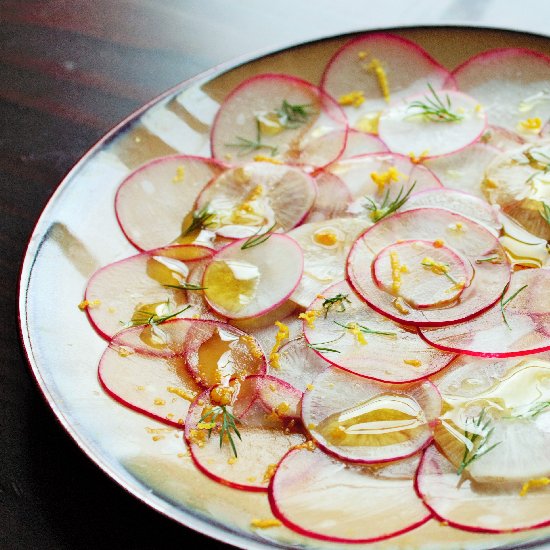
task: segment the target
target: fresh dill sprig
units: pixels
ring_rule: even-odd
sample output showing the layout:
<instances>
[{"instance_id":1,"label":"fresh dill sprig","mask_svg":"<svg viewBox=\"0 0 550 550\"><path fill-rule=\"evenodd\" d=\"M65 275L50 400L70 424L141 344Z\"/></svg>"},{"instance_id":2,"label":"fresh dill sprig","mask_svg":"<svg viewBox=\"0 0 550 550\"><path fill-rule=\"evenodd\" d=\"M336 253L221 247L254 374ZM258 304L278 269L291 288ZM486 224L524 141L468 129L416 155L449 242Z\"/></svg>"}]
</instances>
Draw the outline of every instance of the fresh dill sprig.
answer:
<instances>
[{"instance_id":1,"label":"fresh dill sprig","mask_svg":"<svg viewBox=\"0 0 550 550\"><path fill-rule=\"evenodd\" d=\"M500 299L500 307L502 316L505 323L507 327L511 330L511 328L507 320L505 313L505 308L519 293L525 289L529 285L525 285L520 288L511 296L505 300L504 299L505 294L508 290L510 282L508 282L505 286L502 292Z\"/></svg>"},{"instance_id":2,"label":"fresh dill sprig","mask_svg":"<svg viewBox=\"0 0 550 550\"><path fill-rule=\"evenodd\" d=\"M528 416L535 418L537 416L543 412L548 408L550 407L550 401L545 401L547 402L543 402L535 404L528 412Z\"/></svg>"},{"instance_id":3,"label":"fresh dill sprig","mask_svg":"<svg viewBox=\"0 0 550 550\"><path fill-rule=\"evenodd\" d=\"M452 107L449 95L447 94L444 101L436 92L429 82L428 87L432 95L424 95L424 101L418 100L411 103L408 107L408 109L418 109L419 112L411 114L409 118L420 116L429 121L438 122L456 122L462 120L464 116L452 111Z\"/></svg>"},{"instance_id":4,"label":"fresh dill sprig","mask_svg":"<svg viewBox=\"0 0 550 550\"><path fill-rule=\"evenodd\" d=\"M181 290L194 291L204 290L208 288L206 287L185 282L182 283L177 285L167 284L163 284L164 287L177 289Z\"/></svg>"},{"instance_id":5,"label":"fresh dill sprig","mask_svg":"<svg viewBox=\"0 0 550 550\"><path fill-rule=\"evenodd\" d=\"M263 233L259 234L259 231L261 231L261 228L244 242L241 247L242 250L248 249L261 244L267 240L273 234L273 230L277 224L276 222Z\"/></svg>"},{"instance_id":6,"label":"fresh dill sprig","mask_svg":"<svg viewBox=\"0 0 550 550\"><path fill-rule=\"evenodd\" d=\"M550 205L549 205L543 201L542 200L543 209L540 213L543 219L550 225Z\"/></svg>"},{"instance_id":7,"label":"fresh dill sprig","mask_svg":"<svg viewBox=\"0 0 550 550\"><path fill-rule=\"evenodd\" d=\"M261 133L260 121L256 118L256 135L255 139L248 139L236 135L237 143L227 143L226 146L240 149L238 156L243 156L252 152L264 149L268 150L272 156L277 155L277 147L268 145L262 142Z\"/></svg>"},{"instance_id":8,"label":"fresh dill sprig","mask_svg":"<svg viewBox=\"0 0 550 550\"><path fill-rule=\"evenodd\" d=\"M393 213L403 206L408 199L416 184L416 180L403 196L404 187L401 188L396 198L391 202L389 202L389 197L390 189L388 188L381 204L379 205L369 197L365 197L368 202L364 207L371 212L370 216L373 221L376 222L384 218Z\"/></svg>"},{"instance_id":9,"label":"fresh dill sprig","mask_svg":"<svg viewBox=\"0 0 550 550\"><path fill-rule=\"evenodd\" d=\"M341 353L340 351L332 348L321 347L323 346L337 341L344 337L345 334L341 334L341 335L334 339L327 341L315 343L307 343L306 346L317 351L328 352Z\"/></svg>"},{"instance_id":10,"label":"fresh dill sprig","mask_svg":"<svg viewBox=\"0 0 550 550\"><path fill-rule=\"evenodd\" d=\"M491 422L491 417L485 421L485 409L483 409L475 422L473 418L467 418L474 423L475 431L471 432L467 430L464 431L464 436L471 442L471 446L465 445L464 452L461 463L457 471L457 475L461 475L468 466L474 461L480 458L498 446L501 442L488 446L489 442L494 430L494 426L488 429Z\"/></svg>"},{"instance_id":11,"label":"fresh dill sprig","mask_svg":"<svg viewBox=\"0 0 550 550\"><path fill-rule=\"evenodd\" d=\"M421 261L421 266L435 268L433 267L439 268L437 272L435 273L442 274L453 283L453 284L458 285L458 281L452 277L449 272L443 268L449 268L448 264L438 264Z\"/></svg>"},{"instance_id":12,"label":"fresh dill sprig","mask_svg":"<svg viewBox=\"0 0 550 550\"><path fill-rule=\"evenodd\" d=\"M201 417L198 424L203 422L207 422L212 425L208 429L208 434L210 438L213 429L217 424L219 418L221 415L219 443L221 448L224 440L224 436L227 436L227 439L231 447L234 457L237 458L237 452L232 432L241 440L242 440L240 433L236 425L236 419L232 413L228 409L226 405L221 405L213 408Z\"/></svg>"},{"instance_id":13,"label":"fresh dill sprig","mask_svg":"<svg viewBox=\"0 0 550 550\"><path fill-rule=\"evenodd\" d=\"M491 256L491 257L479 259L476 259L475 262L476 264L480 264L486 262L497 263L494 261L498 261L500 257L496 256Z\"/></svg>"},{"instance_id":14,"label":"fresh dill sprig","mask_svg":"<svg viewBox=\"0 0 550 550\"><path fill-rule=\"evenodd\" d=\"M136 310L135 315L141 316L144 318L134 319L124 324L126 328L138 326L147 325L155 326L175 317L188 309L192 306L188 305L180 310L170 314L164 315L159 315L155 312L151 312L146 310L140 309ZM166 301L167 305L169 305L169 301Z\"/></svg>"},{"instance_id":15,"label":"fresh dill sprig","mask_svg":"<svg viewBox=\"0 0 550 550\"><path fill-rule=\"evenodd\" d=\"M213 223L211 219L215 216L215 212L210 210L208 203L199 209L195 210L192 214L192 220L190 226L183 232L183 236L186 236L196 230L202 229Z\"/></svg>"},{"instance_id":16,"label":"fresh dill sprig","mask_svg":"<svg viewBox=\"0 0 550 550\"><path fill-rule=\"evenodd\" d=\"M338 306L337 312L344 312L346 309L346 303L350 304L352 303L348 298L348 294L345 295L340 293L335 296L331 298L327 298L323 301L322 306L324 310L324 317L326 318L330 310L334 307Z\"/></svg>"},{"instance_id":17,"label":"fresh dill sprig","mask_svg":"<svg viewBox=\"0 0 550 550\"><path fill-rule=\"evenodd\" d=\"M348 330L352 330L356 327L362 332L366 334L371 334L389 336L394 337L398 335L394 332L390 332L380 331L373 330L363 325L356 323L352 323L342 324L335 320L334 323Z\"/></svg>"},{"instance_id":18,"label":"fresh dill sprig","mask_svg":"<svg viewBox=\"0 0 550 550\"><path fill-rule=\"evenodd\" d=\"M280 108L275 110L275 113L281 126L288 129L294 129L308 122L309 118L313 115L317 114L317 111L311 109L311 104L291 104L284 98Z\"/></svg>"},{"instance_id":19,"label":"fresh dill sprig","mask_svg":"<svg viewBox=\"0 0 550 550\"><path fill-rule=\"evenodd\" d=\"M541 151L534 148L523 152L523 156L527 159L527 163L520 163L523 164L527 164L537 171L529 176L525 182L525 184L529 184L534 178L539 176L548 174L550 171L550 157Z\"/></svg>"}]
</instances>

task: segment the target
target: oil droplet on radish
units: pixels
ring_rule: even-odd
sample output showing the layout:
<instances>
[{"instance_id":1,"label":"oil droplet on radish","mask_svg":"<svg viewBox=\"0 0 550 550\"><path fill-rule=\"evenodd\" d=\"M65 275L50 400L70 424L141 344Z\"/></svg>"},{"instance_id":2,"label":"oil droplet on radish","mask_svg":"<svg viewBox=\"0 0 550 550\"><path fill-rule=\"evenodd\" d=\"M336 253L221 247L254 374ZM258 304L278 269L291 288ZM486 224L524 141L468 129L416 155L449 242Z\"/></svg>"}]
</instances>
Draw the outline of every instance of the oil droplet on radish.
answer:
<instances>
[{"instance_id":1,"label":"oil droplet on radish","mask_svg":"<svg viewBox=\"0 0 550 550\"><path fill-rule=\"evenodd\" d=\"M230 333L219 329L216 329L210 338L201 344L198 351L198 368L201 381L210 386L217 384L227 385L230 379L235 375L238 368L234 361L231 351L231 344L239 340L239 336Z\"/></svg>"}]
</instances>

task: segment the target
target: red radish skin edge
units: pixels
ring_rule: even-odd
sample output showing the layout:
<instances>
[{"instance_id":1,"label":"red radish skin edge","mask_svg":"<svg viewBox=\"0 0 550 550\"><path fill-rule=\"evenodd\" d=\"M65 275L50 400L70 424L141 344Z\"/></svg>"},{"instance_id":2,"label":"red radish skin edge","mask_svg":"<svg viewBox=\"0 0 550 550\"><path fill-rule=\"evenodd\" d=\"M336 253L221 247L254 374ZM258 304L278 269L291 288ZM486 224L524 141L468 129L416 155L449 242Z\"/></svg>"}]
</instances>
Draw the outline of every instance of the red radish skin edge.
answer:
<instances>
[{"instance_id":1,"label":"red radish skin edge","mask_svg":"<svg viewBox=\"0 0 550 550\"><path fill-rule=\"evenodd\" d=\"M268 487L268 499L274 516L282 522L285 526L298 533L314 539L332 542L351 544L356 544L377 542L389 539L406 533L421 526L431 519L434 515L432 510L427 506L428 513L426 517L419 521L395 532L377 537L364 539L352 540L324 535L303 528L286 518L280 510L274 497L273 482L279 467L285 458L293 452L300 451L295 449L290 449L282 458L277 467Z\"/></svg>"}]
</instances>

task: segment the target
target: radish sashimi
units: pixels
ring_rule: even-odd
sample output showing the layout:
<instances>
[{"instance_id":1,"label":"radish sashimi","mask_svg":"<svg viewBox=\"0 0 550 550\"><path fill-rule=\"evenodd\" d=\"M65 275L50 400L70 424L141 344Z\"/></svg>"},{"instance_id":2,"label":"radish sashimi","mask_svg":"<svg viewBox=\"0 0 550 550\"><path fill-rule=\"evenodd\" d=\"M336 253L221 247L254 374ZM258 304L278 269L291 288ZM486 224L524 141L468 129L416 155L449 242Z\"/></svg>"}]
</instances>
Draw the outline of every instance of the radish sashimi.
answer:
<instances>
[{"instance_id":1,"label":"radish sashimi","mask_svg":"<svg viewBox=\"0 0 550 550\"><path fill-rule=\"evenodd\" d=\"M167 245L177 240L182 234L182 224L186 215L192 210L195 200L207 182L224 170L225 166L213 159L183 155L179 155L156 159L138 168L123 181L116 194L115 203L116 215L122 230L130 242L140 250L147 250Z\"/></svg>"},{"instance_id":2,"label":"radish sashimi","mask_svg":"<svg viewBox=\"0 0 550 550\"><path fill-rule=\"evenodd\" d=\"M268 157L290 163L308 164L313 156L317 166L327 165L341 154L345 146L347 135L347 123L344 113L335 100L310 83L295 77L279 74L262 74L246 80L233 90L221 106L213 124L211 136L211 149L214 157L236 163L246 162L258 157ZM330 133L330 139L321 139Z\"/></svg>"},{"instance_id":3,"label":"radish sashimi","mask_svg":"<svg viewBox=\"0 0 550 550\"><path fill-rule=\"evenodd\" d=\"M206 209L211 213L208 223L208 229L228 238L240 238L247 237L266 230L275 226L283 231L288 231L301 222L307 215L315 200L317 191L315 182L311 177L299 169L284 165L265 162L255 162L225 171L204 188L197 200L197 207L199 211Z\"/></svg>"},{"instance_id":4,"label":"radish sashimi","mask_svg":"<svg viewBox=\"0 0 550 550\"><path fill-rule=\"evenodd\" d=\"M464 94L450 90L435 90L431 87L422 95L410 97L382 112L379 121L379 136L390 151L420 158L432 158L458 151L478 140L485 130L487 124L486 115L477 100Z\"/></svg>"},{"instance_id":5,"label":"radish sashimi","mask_svg":"<svg viewBox=\"0 0 550 550\"><path fill-rule=\"evenodd\" d=\"M432 441L432 427L441 410L441 398L435 386L429 380L405 385L386 384L370 380L330 367L318 376L304 396L302 404L302 417L304 425L320 447L343 460L361 463L377 463L402 459L416 453Z\"/></svg>"},{"instance_id":6,"label":"radish sashimi","mask_svg":"<svg viewBox=\"0 0 550 550\"><path fill-rule=\"evenodd\" d=\"M190 267L200 262L185 262L164 256L147 253L143 253L108 265L97 271L89 281L85 293L86 310L93 325L101 336L108 339L123 328L129 326L147 324L151 321L155 323L174 316L190 317L197 313L196 309L188 305L188 293L197 292L202 293L201 287L187 282ZM194 250L198 247L188 246Z\"/></svg>"},{"instance_id":7,"label":"radish sashimi","mask_svg":"<svg viewBox=\"0 0 550 550\"><path fill-rule=\"evenodd\" d=\"M363 233L353 245L347 260L347 277L352 287L370 306L384 315L401 323L419 326L438 326L465 321L491 307L499 298L510 277L510 267L504 250L494 235L488 230L470 219L450 211L437 208L419 208L388 216ZM402 296L400 289L408 277L414 279L430 272L434 272L448 283L449 288L468 284L468 280L455 279L443 262L438 262L428 255L413 266L402 262L397 251L389 255L392 278L391 287L386 291L378 286L372 274L372 265L385 248L402 240L431 241L434 251L439 247L446 247L473 267L474 274L470 284L462 290L458 300L451 306L417 309Z\"/></svg>"},{"instance_id":8,"label":"radish sashimi","mask_svg":"<svg viewBox=\"0 0 550 550\"><path fill-rule=\"evenodd\" d=\"M186 422L185 435L194 463L204 474L218 482L234 488L250 491L266 491L271 477L277 464L289 449L305 441L297 411L302 393L272 376L251 376L241 382L226 386L217 386L200 394L191 406Z\"/></svg>"},{"instance_id":9,"label":"radish sashimi","mask_svg":"<svg viewBox=\"0 0 550 550\"><path fill-rule=\"evenodd\" d=\"M322 78L322 88L340 102L343 106L352 126L360 130L371 132L376 129L376 115L390 103L424 90L429 82L437 90L450 78L448 71L439 64L424 50L416 44L401 37L385 33L373 33L352 40L341 47L329 61Z\"/></svg>"},{"instance_id":10,"label":"radish sashimi","mask_svg":"<svg viewBox=\"0 0 550 550\"><path fill-rule=\"evenodd\" d=\"M342 159L346 159L373 153L377 153L388 152L387 148L377 136L351 129L350 128L348 135L345 149L340 158Z\"/></svg>"},{"instance_id":11,"label":"radish sashimi","mask_svg":"<svg viewBox=\"0 0 550 550\"><path fill-rule=\"evenodd\" d=\"M418 492L426 504L441 521L447 522L450 526L472 531L500 533L530 529L550 524L550 485L541 480L531 480L531 484L481 484L459 476L456 468L432 445L425 452L418 471L416 484ZM529 461L527 452L523 460Z\"/></svg>"},{"instance_id":12,"label":"radish sashimi","mask_svg":"<svg viewBox=\"0 0 550 550\"><path fill-rule=\"evenodd\" d=\"M347 209L352 199L350 192L346 184L339 178L335 175L322 170L316 173L315 180L317 187L317 195L313 206L304 222L309 223L348 216Z\"/></svg>"},{"instance_id":13,"label":"radish sashimi","mask_svg":"<svg viewBox=\"0 0 550 550\"><path fill-rule=\"evenodd\" d=\"M236 241L219 250L205 270L202 283L207 302L214 311L232 319L245 319L263 314L278 307L292 294L299 282L303 271L303 253L296 241L286 235L266 233L266 235Z\"/></svg>"},{"instance_id":14,"label":"radish sashimi","mask_svg":"<svg viewBox=\"0 0 550 550\"><path fill-rule=\"evenodd\" d=\"M472 95L485 107L491 125L501 126L526 138L533 138L540 132L542 125L550 116L550 92L548 88L550 77L550 58L538 52L520 48L505 48L486 51L469 59L453 71L453 76L460 90Z\"/></svg>"},{"instance_id":15,"label":"radish sashimi","mask_svg":"<svg viewBox=\"0 0 550 550\"><path fill-rule=\"evenodd\" d=\"M444 401L444 411L434 431L435 443L460 473L464 472L471 479L481 483L524 482L550 475L550 465L548 461L548 450L550 440L550 354L540 354L522 358L492 360L461 356L435 381Z\"/></svg>"},{"instance_id":16,"label":"radish sashimi","mask_svg":"<svg viewBox=\"0 0 550 550\"><path fill-rule=\"evenodd\" d=\"M280 463L270 485L269 499L274 515L292 530L312 538L343 543L376 542L411 530L425 523L432 515L415 493L413 479L418 457L382 466L347 464L325 454L319 450L292 450Z\"/></svg>"},{"instance_id":17,"label":"radish sashimi","mask_svg":"<svg viewBox=\"0 0 550 550\"><path fill-rule=\"evenodd\" d=\"M446 353L439 353L420 339L415 329L399 325L370 308L353 293L346 282L340 282L324 290L323 296L314 301L309 310L313 320L304 324L304 333L310 347L324 359L337 367L365 377L384 382L401 383L422 379L440 370L450 362L454 356Z\"/></svg>"},{"instance_id":18,"label":"radish sashimi","mask_svg":"<svg viewBox=\"0 0 550 550\"><path fill-rule=\"evenodd\" d=\"M482 357L506 357L521 356L550 350L550 294L547 290L550 284L550 269L528 269L514 272L509 285L502 288L500 301L487 311L466 323L437 328L421 329L421 336L431 345L438 349Z\"/></svg>"},{"instance_id":19,"label":"radish sashimi","mask_svg":"<svg viewBox=\"0 0 550 550\"><path fill-rule=\"evenodd\" d=\"M181 340L193 327L191 320L179 320L165 323L160 327L134 327L121 332L114 337L100 360L98 372L99 379L106 392L123 405L167 424L182 428L190 403L201 390L187 369L183 358L177 349L181 344Z\"/></svg>"}]
</instances>

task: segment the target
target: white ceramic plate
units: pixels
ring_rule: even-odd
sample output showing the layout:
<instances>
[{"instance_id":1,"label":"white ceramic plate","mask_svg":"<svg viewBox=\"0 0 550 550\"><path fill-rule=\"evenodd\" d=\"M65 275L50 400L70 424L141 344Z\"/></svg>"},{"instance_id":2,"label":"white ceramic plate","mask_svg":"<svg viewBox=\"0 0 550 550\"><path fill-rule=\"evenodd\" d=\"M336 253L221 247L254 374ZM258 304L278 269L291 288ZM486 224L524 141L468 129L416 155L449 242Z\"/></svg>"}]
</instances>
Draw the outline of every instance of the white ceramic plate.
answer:
<instances>
[{"instance_id":1,"label":"white ceramic plate","mask_svg":"<svg viewBox=\"0 0 550 550\"><path fill-rule=\"evenodd\" d=\"M240 492L215 483L198 472L185 452L181 434L121 406L102 392L97 379L97 364L106 344L94 331L78 307L88 278L98 267L136 253L124 237L115 219L113 201L117 186L132 169L152 158L177 152L209 156L209 127L220 101L240 81L256 73L269 71L291 73L317 84L326 61L348 37L338 37L299 46L239 65L234 64L217 68L182 84L137 112L112 131L83 158L63 181L44 211L33 233L22 269L20 297L20 313L23 342L33 371L40 387L58 418L86 454L115 480L141 500L179 522L213 537L243 548L290 546L304 548L338 548L342 546L303 538L283 527L255 531L249 528L252 517L272 517L265 494ZM416 41L445 66L452 68L473 54L494 47L523 46L550 54L550 40L544 37L494 30L463 28L423 28L392 31ZM488 535L459 531L430 520L427 524L409 533L376 544L376 548L413 548L440 549L541 546L550 540L550 528L509 535ZM154 442L152 435L159 433L165 437ZM372 545L353 545L353 548L372 548ZM52 310L57 322L52 323ZM367 507L375 503L359 503Z\"/></svg>"}]
</instances>

